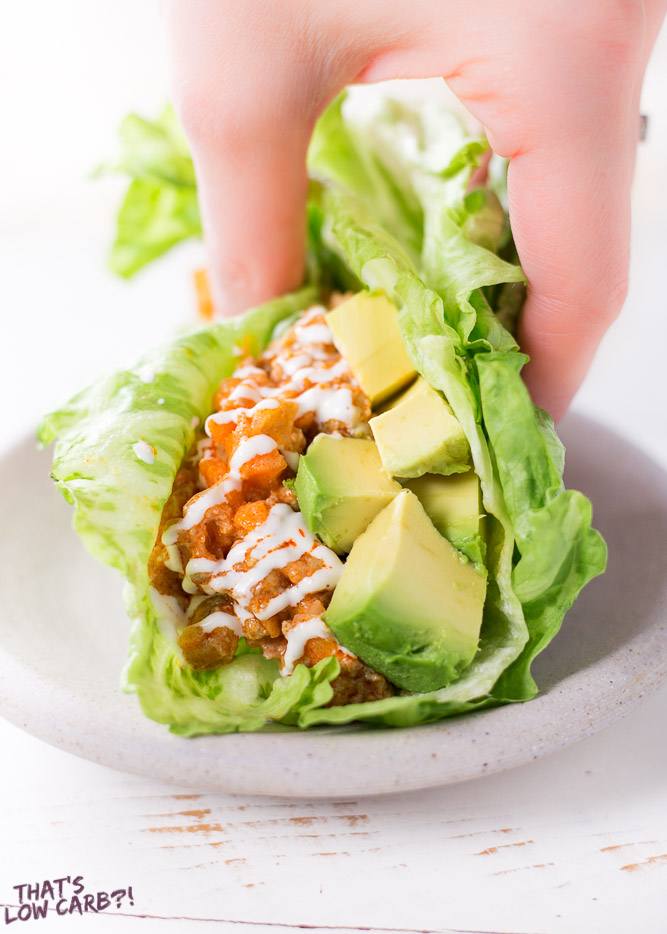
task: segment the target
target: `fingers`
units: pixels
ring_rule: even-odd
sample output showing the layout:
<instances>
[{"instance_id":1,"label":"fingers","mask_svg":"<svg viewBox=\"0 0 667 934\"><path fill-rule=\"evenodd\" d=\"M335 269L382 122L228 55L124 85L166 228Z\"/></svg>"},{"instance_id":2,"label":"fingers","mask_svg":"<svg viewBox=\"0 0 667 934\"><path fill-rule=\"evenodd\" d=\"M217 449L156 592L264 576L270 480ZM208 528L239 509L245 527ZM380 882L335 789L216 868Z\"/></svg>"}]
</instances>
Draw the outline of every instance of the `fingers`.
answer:
<instances>
[{"instance_id":1,"label":"fingers","mask_svg":"<svg viewBox=\"0 0 667 934\"><path fill-rule=\"evenodd\" d=\"M630 191L638 133L638 96L645 60L645 48L654 36L661 12L646 14L641 4L594 2L582 4L510 3L515 15L509 17L507 6L479 0L472 15L468 5L451 0L444 18L436 18L426 36L420 33L407 48L390 49L364 76L373 80L389 76L390 69L404 74L443 74L452 90L486 128L493 150L510 159L508 182L511 226L529 285L528 298L520 321L519 340L532 359L524 374L535 402L560 418L583 379L600 340L622 306L627 287L630 228ZM648 5L664 6L664 0L648 0Z\"/></svg>"},{"instance_id":2,"label":"fingers","mask_svg":"<svg viewBox=\"0 0 667 934\"><path fill-rule=\"evenodd\" d=\"M261 149L252 152L239 140L233 146L224 140L191 138L207 254L208 269L216 314L223 317L233 315L298 287L303 277L306 220L305 207L307 188L305 165L308 131L296 125L282 132L268 120L260 127Z\"/></svg>"},{"instance_id":3,"label":"fingers","mask_svg":"<svg viewBox=\"0 0 667 934\"><path fill-rule=\"evenodd\" d=\"M510 216L518 252L529 283L528 298L521 317L518 336L521 348L532 358L523 374L534 401L558 419L564 414L587 371L601 339L621 309L627 292L630 234L630 193L639 126L638 75L641 42L632 41L628 44L605 44L583 56L562 62L568 77L550 90L544 85L539 92L543 108L535 130L526 134L518 152L511 159L508 176ZM536 81L544 81L550 71L535 74Z\"/></svg>"},{"instance_id":4,"label":"fingers","mask_svg":"<svg viewBox=\"0 0 667 934\"><path fill-rule=\"evenodd\" d=\"M638 123L637 114L608 139L581 138L576 145L551 141L512 159L508 176L510 215L518 253L529 284L528 297L520 318L518 338L521 347L532 359L523 374L535 403L550 412L556 420L562 416L583 379L601 338L620 310L626 295L630 232L630 190Z\"/></svg>"},{"instance_id":5,"label":"fingers","mask_svg":"<svg viewBox=\"0 0 667 934\"><path fill-rule=\"evenodd\" d=\"M638 98L647 47L655 36L665 0L647 0L648 18L639 4L599 2L583 8L575 0L556 10L551 4L518 4L514 18L491 0L477 4L475 17L461 0L437 6L425 2L422 16L395 0L320 5L287 0L268 11L264 0L165 0L163 6L171 47L174 101L190 141L197 175L214 297L218 313L231 314L297 286L301 280L305 237L306 151L314 120L326 102L349 80L439 73L486 128L494 150L511 158L508 183L512 229L530 288L518 335L531 360L524 374L535 401L557 417L563 414L585 373L601 337L618 312L626 293L630 224L630 190L638 128Z\"/></svg>"},{"instance_id":6,"label":"fingers","mask_svg":"<svg viewBox=\"0 0 667 934\"><path fill-rule=\"evenodd\" d=\"M508 176L510 216L520 258L529 283L528 299L521 317L518 335L521 347L532 357L523 374L534 401L558 419L563 416L586 374L603 336L622 308L627 291L630 241L630 195L639 131L639 96L644 69L665 12L665 0L649 0L645 14L599 31L599 42L588 42L585 56L575 49L574 57L564 56L561 64L567 80L554 81L555 94L533 82L532 95L538 95L545 108L537 130L525 136L525 144L511 161Z\"/></svg>"},{"instance_id":7,"label":"fingers","mask_svg":"<svg viewBox=\"0 0 667 934\"><path fill-rule=\"evenodd\" d=\"M243 5L199 0L195 4L174 0L163 5L172 60L172 98L189 140L195 166L212 289L217 315L228 316L297 287L302 280L305 244L307 178L305 165L306 151L317 108L313 74L307 55L296 61L291 52L301 48L286 35L277 43L261 37L261 10L249 0Z\"/></svg>"}]
</instances>

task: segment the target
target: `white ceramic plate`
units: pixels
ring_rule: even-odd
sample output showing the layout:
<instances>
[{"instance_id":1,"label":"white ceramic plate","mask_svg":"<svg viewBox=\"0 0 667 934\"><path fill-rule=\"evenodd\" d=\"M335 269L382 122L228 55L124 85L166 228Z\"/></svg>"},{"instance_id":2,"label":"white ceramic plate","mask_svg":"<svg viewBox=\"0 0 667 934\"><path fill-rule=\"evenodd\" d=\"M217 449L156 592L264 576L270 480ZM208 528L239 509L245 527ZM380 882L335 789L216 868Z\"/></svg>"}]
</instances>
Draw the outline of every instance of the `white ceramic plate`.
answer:
<instances>
[{"instance_id":1,"label":"white ceramic plate","mask_svg":"<svg viewBox=\"0 0 667 934\"><path fill-rule=\"evenodd\" d=\"M51 452L39 454L30 438L0 460L0 480L5 510L0 547L3 593L0 621L0 710L7 719L49 743L108 766L206 790L294 796L329 796L386 793L457 782L519 765L581 739L620 718L667 678L666 601L667 475L650 460L614 434L585 419L570 416L561 427L568 450L567 483L593 498L595 523L611 547L608 573L588 586L566 618L562 631L533 666L541 692L535 700L411 729L342 728L312 731L180 738L142 715L135 697L119 691L118 676L125 659L129 625L121 606L121 585L114 572L98 565L85 551L70 527L71 512L48 478Z\"/></svg>"}]
</instances>

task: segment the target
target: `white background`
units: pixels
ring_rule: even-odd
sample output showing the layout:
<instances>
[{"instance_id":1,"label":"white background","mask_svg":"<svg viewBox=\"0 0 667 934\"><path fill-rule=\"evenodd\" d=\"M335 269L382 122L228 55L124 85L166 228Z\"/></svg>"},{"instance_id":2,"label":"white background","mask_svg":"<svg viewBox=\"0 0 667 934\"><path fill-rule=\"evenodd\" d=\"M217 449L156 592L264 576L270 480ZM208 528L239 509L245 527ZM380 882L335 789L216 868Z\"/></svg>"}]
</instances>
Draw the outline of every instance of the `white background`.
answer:
<instances>
[{"instance_id":1,"label":"white background","mask_svg":"<svg viewBox=\"0 0 667 934\"><path fill-rule=\"evenodd\" d=\"M519 932L663 932L667 930L667 754L665 744L667 693L665 689L627 719L588 741L534 765L459 787L380 800L307 803L247 800L209 793L195 799L176 797L193 792L117 773L57 751L0 721L3 766L0 775L0 903L12 903L12 884L79 871L100 888L134 885L136 914L183 920L121 919L109 915L73 920L51 917L40 924L62 930L200 930L273 930L304 924L347 930L377 929ZM153 116L164 102L167 83L159 18L153 4L127 1L24 2L4 7L0 46L2 141L0 148L0 302L2 325L0 450L31 430L40 416L108 367L128 361L195 311L188 272L202 258L198 246L186 246L127 285L105 272L104 259L123 182L87 182L89 171L115 151L115 127L130 108ZM631 288L623 316L610 329L574 408L609 425L667 466L666 384L667 302L663 281L667 257L667 30L663 30L645 85L643 110L650 115L649 140L640 147L635 186Z\"/></svg>"}]
</instances>

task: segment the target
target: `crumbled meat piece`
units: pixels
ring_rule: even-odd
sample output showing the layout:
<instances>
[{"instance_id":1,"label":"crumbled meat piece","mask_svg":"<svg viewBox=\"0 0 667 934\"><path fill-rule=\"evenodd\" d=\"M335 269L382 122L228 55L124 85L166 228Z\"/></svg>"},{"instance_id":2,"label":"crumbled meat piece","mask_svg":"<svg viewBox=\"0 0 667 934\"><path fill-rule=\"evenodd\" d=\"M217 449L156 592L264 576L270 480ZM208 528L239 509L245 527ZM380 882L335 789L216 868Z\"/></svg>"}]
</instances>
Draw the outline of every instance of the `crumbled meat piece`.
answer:
<instances>
[{"instance_id":1,"label":"crumbled meat piece","mask_svg":"<svg viewBox=\"0 0 667 934\"><path fill-rule=\"evenodd\" d=\"M214 561L224 558L235 540L237 535L233 520L233 508L227 503L221 503L213 506L207 511L203 521L189 529L179 531L177 542L184 568L192 558L203 558Z\"/></svg>"},{"instance_id":2,"label":"crumbled meat piece","mask_svg":"<svg viewBox=\"0 0 667 934\"><path fill-rule=\"evenodd\" d=\"M334 693L331 700L327 706L337 706L379 700L393 696L395 692L392 686L383 675L371 669L355 656L347 655L342 659L338 658L341 664L341 672L332 683Z\"/></svg>"},{"instance_id":3,"label":"crumbled meat piece","mask_svg":"<svg viewBox=\"0 0 667 934\"><path fill-rule=\"evenodd\" d=\"M225 595L214 595L201 600L192 612L188 620L189 624L197 624L201 622L214 612L219 611L227 613L234 614L233 603L231 599Z\"/></svg>"},{"instance_id":4,"label":"crumbled meat piece","mask_svg":"<svg viewBox=\"0 0 667 934\"><path fill-rule=\"evenodd\" d=\"M238 635L229 628L223 625L207 631L200 625L212 614L219 611L230 614L234 613L232 602L228 596L216 595L200 602L192 614L188 624L180 635L178 642L186 661L194 670L207 670L232 662L239 640Z\"/></svg>"},{"instance_id":5,"label":"crumbled meat piece","mask_svg":"<svg viewBox=\"0 0 667 934\"><path fill-rule=\"evenodd\" d=\"M189 624L183 631L178 639L178 643L188 664L195 670L209 670L232 662L238 644L238 636L227 627L218 627L210 631L204 631L198 624Z\"/></svg>"}]
</instances>

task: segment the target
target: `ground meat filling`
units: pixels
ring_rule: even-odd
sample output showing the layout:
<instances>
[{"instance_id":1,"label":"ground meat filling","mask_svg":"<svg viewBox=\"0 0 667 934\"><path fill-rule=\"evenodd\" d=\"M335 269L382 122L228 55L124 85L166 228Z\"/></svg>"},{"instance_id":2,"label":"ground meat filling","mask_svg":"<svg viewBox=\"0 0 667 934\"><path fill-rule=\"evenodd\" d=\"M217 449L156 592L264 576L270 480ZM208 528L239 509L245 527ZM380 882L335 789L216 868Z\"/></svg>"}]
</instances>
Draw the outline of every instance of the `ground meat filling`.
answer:
<instances>
[{"instance_id":1,"label":"ground meat filling","mask_svg":"<svg viewBox=\"0 0 667 934\"><path fill-rule=\"evenodd\" d=\"M158 538L148 566L152 584L159 593L176 599L183 612L183 628L178 641L187 664L200 671L231 663L241 637L267 657L277 659L284 675L289 676L298 662L310 666L334 654L342 668L334 683L332 705L379 699L394 693L388 681L339 645L322 618L343 567L339 558L307 530L288 481L295 477L299 456L319 432L358 437L369 437L370 403L335 346L321 306L308 311L258 359L244 358L231 377L222 381L213 398L213 410L202 434L176 477L173 492L164 509Z\"/></svg>"}]
</instances>

